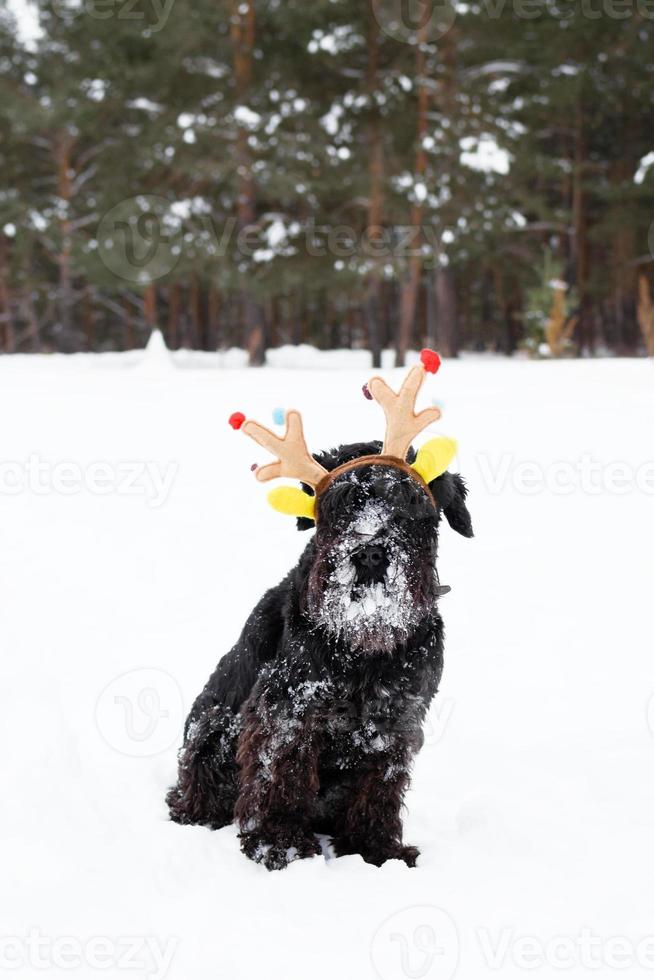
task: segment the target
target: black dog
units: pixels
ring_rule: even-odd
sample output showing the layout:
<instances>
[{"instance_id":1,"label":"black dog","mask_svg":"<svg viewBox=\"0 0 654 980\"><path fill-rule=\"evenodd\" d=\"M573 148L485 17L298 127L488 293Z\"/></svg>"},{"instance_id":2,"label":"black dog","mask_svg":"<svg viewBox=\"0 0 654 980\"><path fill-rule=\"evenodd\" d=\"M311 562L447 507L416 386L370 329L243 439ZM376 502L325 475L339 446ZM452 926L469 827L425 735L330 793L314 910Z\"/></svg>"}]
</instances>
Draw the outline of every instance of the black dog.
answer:
<instances>
[{"instance_id":1,"label":"black dog","mask_svg":"<svg viewBox=\"0 0 654 980\"><path fill-rule=\"evenodd\" d=\"M440 587L436 571L437 537L442 513L454 529L469 538L473 534L463 478L446 472L429 484L429 492L404 471L380 464L359 466L338 476L319 501L317 532L295 567L278 586L268 591L253 610L235 647L221 661L189 713L180 757L178 782L166 797L173 821L205 825L216 829L237 820L244 854L274 870L294 859L321 853L315 833L329 834L337 855L357 853L375 866L397 857L414 867L419 851L402 843L401 809L413 758L423 743L422 721L439 684L443 663L443 627L436 600L448 589ZM329 471L352 459L381 452L380 442L344 446L315 458ZM313 527L315 522L300 517L299 528Z\"/></svg>"}]
</instances>

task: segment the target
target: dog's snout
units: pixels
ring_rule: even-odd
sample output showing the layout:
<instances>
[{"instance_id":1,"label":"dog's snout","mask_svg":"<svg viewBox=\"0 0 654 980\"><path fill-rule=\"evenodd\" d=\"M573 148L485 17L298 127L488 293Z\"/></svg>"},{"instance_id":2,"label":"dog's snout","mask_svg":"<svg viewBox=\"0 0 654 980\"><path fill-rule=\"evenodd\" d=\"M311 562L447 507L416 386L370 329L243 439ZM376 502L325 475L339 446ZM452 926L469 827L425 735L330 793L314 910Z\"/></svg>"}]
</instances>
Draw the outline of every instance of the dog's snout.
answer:
<instances>
[{"instance_id":1,"label":"dog's snout","mask_svg":"<svg viewBox=\"0 0 654 980\"><path fill-rule=\"evenodd\" d=\"M360 581L382 581L388 567L388 558L385 549L380 544L370 544L360 549L354 557L355 566L357 567L358 577Z\"/></svg>"}]
</instances>

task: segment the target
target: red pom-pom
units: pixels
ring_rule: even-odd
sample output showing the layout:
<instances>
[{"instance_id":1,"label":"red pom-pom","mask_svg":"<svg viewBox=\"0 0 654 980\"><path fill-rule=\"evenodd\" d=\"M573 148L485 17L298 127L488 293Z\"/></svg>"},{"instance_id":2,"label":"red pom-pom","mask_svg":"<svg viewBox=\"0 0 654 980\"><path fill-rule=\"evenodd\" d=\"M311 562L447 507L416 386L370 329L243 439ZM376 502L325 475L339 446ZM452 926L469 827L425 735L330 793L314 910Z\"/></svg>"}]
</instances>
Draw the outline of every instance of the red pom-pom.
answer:
<instances>
[{"instance_id":1,"label":"red pom-pom","mask_svg":"<svg viewBox=\"0 0 654 980\"><path fill-rule=\"evenodd\" d=\"M429 373L436 373L441 365L441 359L439 355L436 351L426 348L421 351L420 355L420 359L425 369Z\"/></svg>"},{"instance_id":2,"label":"red pom-pom","mask_svg":"<svg viewBox=\"0 0 654 980\"><path fill-rule=\"evenodd\" d=\"M363 385L362 390L364 397L368 400L373 400L373 396L370 391L367 383Z\"/></svg>"},{"instance_id":3,"label":"red pom-pom","mask_svg":"<svg viewBox=\"0 0 654 980\"><path fill-rule=\"evenodd\" d=\"M237 430L241 428L246 419L246 417L242 412L236 412L229 416L229 424L233 429Z\"/></svg>"}]
</instances>

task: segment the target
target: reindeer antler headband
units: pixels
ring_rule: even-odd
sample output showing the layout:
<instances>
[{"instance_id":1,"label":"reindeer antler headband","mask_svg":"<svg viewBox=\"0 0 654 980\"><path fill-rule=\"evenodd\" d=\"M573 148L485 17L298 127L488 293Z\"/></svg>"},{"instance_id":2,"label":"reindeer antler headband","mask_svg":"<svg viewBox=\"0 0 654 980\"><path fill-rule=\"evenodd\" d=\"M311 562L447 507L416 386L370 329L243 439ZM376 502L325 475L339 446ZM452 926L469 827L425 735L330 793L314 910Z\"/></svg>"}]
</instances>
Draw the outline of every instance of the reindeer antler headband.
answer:
<instances>
[{"instance_id":1,"label":"reindeer antler headband","mask_svg":"<svg viewBox=\"0 0 654 980\"><path fill-rule=\"evenodd\" d=\"M439 354L430 350L422 350L421 363L412 367L398 392L394 392L382 378L375 376L364 388L364 394L380 404L386 416L386 432L381 453L357 458L330 471L316 461L305 443L301 414L293 409L285 414L286 433L280 437L255 421L247 420L242 413L235 413L228 419L233 428L242 430L258 444L277 457L276 461L256 468L256 478L262 482L281 477L295 478L313 488L314 497L295 487L277 487L269 493L268 500L276 510L294 516L316 519L318 499L338 476L351 469L364 465L379 464L399 468L412 476L429 492L427 485L446 470L455 455L457 447L455 440L444 437L433 438L419 450L415 462L409 466L406 456L413 439L427 426L441 418L440 408L430 407L416 413L415 404L426 373L436 373L441 364Z\"/></svg>"}]
</instances>

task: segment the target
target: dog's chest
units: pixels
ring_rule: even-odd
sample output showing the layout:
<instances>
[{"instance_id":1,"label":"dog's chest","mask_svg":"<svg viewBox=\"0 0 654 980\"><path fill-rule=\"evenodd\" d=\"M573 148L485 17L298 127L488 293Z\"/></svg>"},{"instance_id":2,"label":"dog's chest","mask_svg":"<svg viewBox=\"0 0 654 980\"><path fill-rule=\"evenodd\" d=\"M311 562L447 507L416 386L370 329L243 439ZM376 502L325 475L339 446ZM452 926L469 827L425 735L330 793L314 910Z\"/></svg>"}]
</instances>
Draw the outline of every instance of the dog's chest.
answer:
<instances>
[{"instance_id":1,"label":"dog's chest","mask_svg":"<svg viewBox=\"0 0 654 980\"><path fill-rule=\"evenodd\" d=\"M338 769L357 767L372 757L392 753L400 744L415 743L420 739L422 710L420 699L414 694L402 689L399 683L375 682L362 686L344 681L334 685L334 697L326 714L324 737L323 762Z\"/></svg>"}]
</instances>

